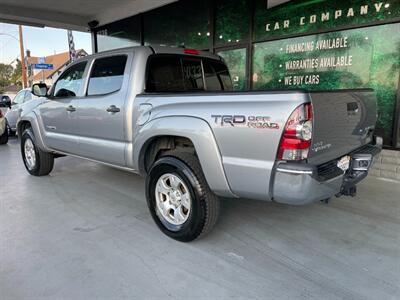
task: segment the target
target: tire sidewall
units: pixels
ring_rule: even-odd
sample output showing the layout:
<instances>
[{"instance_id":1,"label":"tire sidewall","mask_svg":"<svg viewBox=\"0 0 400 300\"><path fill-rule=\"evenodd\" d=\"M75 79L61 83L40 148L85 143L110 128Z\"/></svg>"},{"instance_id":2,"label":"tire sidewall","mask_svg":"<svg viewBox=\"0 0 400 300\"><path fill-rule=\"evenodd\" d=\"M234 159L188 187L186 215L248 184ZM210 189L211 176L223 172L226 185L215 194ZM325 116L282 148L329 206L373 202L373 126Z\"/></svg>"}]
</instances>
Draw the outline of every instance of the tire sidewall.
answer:
<instances>
[{"instance_id":1,"label":"tire sidewall","mask_svg":"<svg viewBox=\"0 0 400 300\"><path fill-rule=\"evenodd\" d=\"M40 163L40 158L38 149L36 145L36 141L33 133L32 130L28 129L23 132L21 139L21 152L23 160L25 167L30 174L35 175L39 173ZM25 146L25 140L30 139L34 147L35 151L35 166L33 169L29 169L28 165L26 161L24 146Z\"/></svg>"},{"instance_id":2,"label":"tire sidewall","mask_svg":"<svg viewBox=\"0 0 400 300\"><path fill-rule=\"evenodd\" d=\"M185 163L174 157L163 157L154 164L149 173L146 179L146 198L149 209L154 220L163 233L179 241L188 241L192 240L201 233L203 227L205 222L205 207L203 199L204 195L198 179L195 174ZM167 173L174 174L183 180L189 191L191 198L191 210L187 221L181 225L174 225L169 223L157 215L157 209L155 191L157 182L160 177Z\"/></svg>"}]
</instances>

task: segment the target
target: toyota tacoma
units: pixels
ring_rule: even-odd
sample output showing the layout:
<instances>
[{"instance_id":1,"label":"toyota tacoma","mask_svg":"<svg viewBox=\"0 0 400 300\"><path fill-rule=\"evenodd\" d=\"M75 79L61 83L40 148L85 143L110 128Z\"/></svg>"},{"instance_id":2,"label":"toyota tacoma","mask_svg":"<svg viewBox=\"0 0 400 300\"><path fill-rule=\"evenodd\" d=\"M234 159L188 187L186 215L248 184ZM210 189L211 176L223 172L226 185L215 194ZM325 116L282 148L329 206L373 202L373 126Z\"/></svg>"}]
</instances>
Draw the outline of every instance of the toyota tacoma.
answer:
<instances>
[{"instance_id":1,"label":"toyota tacoma","mask_svg":"<svg viewBox=\"0 0 400 300\"><path fill-rule=\"evenodd\" d=\"M55 157L69 155L102 163L146 176L146 196L151 215L158 226L165 234L179 241L190 241L210 231L216 223L219 212L219 201L221 197L254 199L294 205L302 205L342 195L355 196L356 184L366 176L375 156L381 151L382 139L373 135L377 116L376 97L372 90L346 90L327 92L311 92L299 90L232 92L232 83L227 66L219 56L190 49L142 46L109 51L82 58L71 64L60 76L49 91L44 83L32 85L32 93L42 98L29 110L24 110L18 120L17 128L21 143L22 158L29 173L35 176L44 176L52 171Z\"/></svg>"}]
</instances>

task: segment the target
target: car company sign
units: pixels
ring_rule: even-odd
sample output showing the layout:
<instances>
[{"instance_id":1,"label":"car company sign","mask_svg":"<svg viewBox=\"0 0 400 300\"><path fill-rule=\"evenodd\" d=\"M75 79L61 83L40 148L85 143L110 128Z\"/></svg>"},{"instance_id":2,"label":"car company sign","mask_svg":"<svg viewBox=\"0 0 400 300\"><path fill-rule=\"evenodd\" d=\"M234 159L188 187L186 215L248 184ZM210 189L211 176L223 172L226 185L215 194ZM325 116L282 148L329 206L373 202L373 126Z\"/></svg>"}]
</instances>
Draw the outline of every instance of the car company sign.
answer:
<instances>
[{"instance_id":1,"label":"car company sign","mask_svg":"<svg viewBox=\"0 0 400 300\"><path fill-rule=\"evenodd\" d=\"M337 29L352 25L359 25L382 21L386 21L400 19L400 2L395 0L387 1L370 1L366 0L346 1L311 0L307 1L295 1L271 9L267 9L265 3L262 5L260 0L256 11L255 22L255 39L258 40L288 35L315 32L319 30Z\"/></svg>"}]
</instances>

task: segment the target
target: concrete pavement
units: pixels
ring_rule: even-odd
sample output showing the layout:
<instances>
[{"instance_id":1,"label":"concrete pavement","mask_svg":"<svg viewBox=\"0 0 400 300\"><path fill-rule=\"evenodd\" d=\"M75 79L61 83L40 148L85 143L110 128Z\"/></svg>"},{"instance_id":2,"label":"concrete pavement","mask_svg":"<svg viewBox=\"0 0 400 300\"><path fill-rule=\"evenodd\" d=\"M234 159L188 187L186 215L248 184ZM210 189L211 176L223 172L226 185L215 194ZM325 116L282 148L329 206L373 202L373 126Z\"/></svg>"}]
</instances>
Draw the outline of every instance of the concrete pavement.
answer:
<instances>
[{"instance_id":1,"label":"concrete pavement","mask_svg":"<svg viewBox=\"0 0 400 300\"><path fill-rule=\"evenodd\" d=\"M17 140L11 139L9 146L0 146L0 299L202 299L398 299L400 295L400 185L394 182L369 179L360 184L358 197L336 199L328 205L320 203L302 207L296 207L246 200L224 200L221 218L214 231L203 239L187 244L176 242L163 235L152 221L144 198L144 180L138 176L90 162L68 157L57 159L51 176L36 178L28 175L22 164Z\"/></svg>"}]
</instances>

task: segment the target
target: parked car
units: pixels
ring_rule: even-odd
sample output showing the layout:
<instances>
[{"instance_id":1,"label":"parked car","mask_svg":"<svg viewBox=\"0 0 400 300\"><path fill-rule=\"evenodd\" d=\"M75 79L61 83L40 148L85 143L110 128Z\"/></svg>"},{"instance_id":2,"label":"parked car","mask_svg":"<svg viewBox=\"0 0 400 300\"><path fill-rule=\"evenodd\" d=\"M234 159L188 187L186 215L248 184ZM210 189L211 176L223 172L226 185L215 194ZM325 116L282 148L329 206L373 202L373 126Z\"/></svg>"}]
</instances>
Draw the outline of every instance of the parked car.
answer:
<instances>
[{"instance_id":1,"label":"parked car","mask_svg":"<svg viewBox=\"0 0 400 300\"><path fill-rule=\"evenodd\" d=\"M9 136L14 136L16 132L17 128L17 123L18 119L29 101L34 99L38 99L38 97L37 97L31 93L31 89L30 88L28 89L23 89L19 92L18 93L12 101L10 107L5 115L7 123L7 129L9 133Z\"/></svg>"},{"instance_id":2,"label":"parked car","mask_svg":"<svg viewBox=\"0 0 400 300\"><path fill-rule=\"evenodd\" d=\"M232 92L232 82L227 68L222 59L212 54L194 50L150 47L135 47L100 53L80 59L66 69L49 92L43 83L32 86L32 92L44 100L30 111L23 112L17 126L21 141L22 158L28 172L35 176L47 175L52 171L55 157L59 155L71 155L103 163L146 176L146 196L151 215L161 230L170 237L182 241L190 241L210 231L218 219L219 197L248 198L296 205L305 204L342 195L355 195L357 183L366 177L374 157L381 149L382 139L373 135L376 121L376 97L372 90L337 91L328 93L300 91L280 91Z\"/></svg>"},{"instance_id":3,"label":"parked car","mask_svg":"<svg viewBox=\"0 0 400 300\"><path fill-rule=\"evenodd\" d=\"M6 128L6 120L4 116L3 112L0 108L0 145L3 145L8 143L8 132Z\"/></svg>"},{"instance_id":4,"label":"parked car","mask_svg":"<svg viewBox=\"0 0 400 300\"><path fill-rule=\"evenodd\" d=\"M9 96L7 95L1 95L0 93L0 110L2 110L3 114L5 114L11 106L11 100Z\"/></svg>"}]
</instances>

